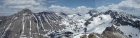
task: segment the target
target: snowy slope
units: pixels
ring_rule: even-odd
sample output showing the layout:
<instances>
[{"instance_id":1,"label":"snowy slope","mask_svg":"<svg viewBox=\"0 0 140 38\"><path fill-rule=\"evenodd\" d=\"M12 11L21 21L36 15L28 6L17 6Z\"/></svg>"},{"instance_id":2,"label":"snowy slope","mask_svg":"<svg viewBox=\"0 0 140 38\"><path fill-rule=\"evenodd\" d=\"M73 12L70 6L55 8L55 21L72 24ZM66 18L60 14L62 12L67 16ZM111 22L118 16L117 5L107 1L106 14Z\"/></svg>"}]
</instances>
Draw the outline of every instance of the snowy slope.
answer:
<instances>
[{"instance_id":1,"label":"snowy slope","mask_svg":"<svg viewBox=\"0 0 140 38\"><path fill-rule=\"evenodd\" d=\"M86 33L87 35L91 33L93 33L102 34L107 27L110 27L115 24L116 26L116 31L118 29L122 32L123 32L125 36L129 37L132 36L132 38L139 38L139 32L140 34L139 30L140 31L138 28L132 26L134 25L135 25L135 24L128 26L126 26L127 24L132 23L134 23L137 19L137 21L140 19L135 17L135 16L123 13L118 13L108 10L110 11L108 11L104 13L99 13L95 12L89 13L82 15L79 16L78 14L64 14L67 16L59 15L64 18L63 19L61 23L61 25L66 25L66 29L64 29L61 31L62 33L65 32L72 32L74 36L74 38L81 38L79 37L83 35L84 32L85 34L85 27L86 29ZM129 30L124 30L126 29L131 29ZM116 25L116 24L120 24L121 25ZM125 22L123 22L124 20ZM91 16L92 15L94 16ZM132 20L134 21L131 21ZM126 25L125 24L126 22Z\"/></svg>"},{"instance_id":2,"label":"snowy slope","mask_svg":"<svg viewBox=\"0 0 140 38\"><path fill-rule=\"evenodd\" d=\"M13 15L1 18L0 19L0 37L3 38L25 38L23 37L32 38L48 38L46 37L51 38L63 38L61 37L66 38L70 37L73 38L79 38L84 35L85 35L89 36L92 32L96 37L97 38L104 38L106 34L110 36L105 38L113 37L111 38L116 38L122 36L122 37L135 38L140 38L140 18L136 17L136 16L124 13L120 13L113 11L110 10L106 12L103 12L101 13L94 10L90 10L89 12L84 14L76 13L70 14L60 13L48 12L32 13L31 10L27 9L23 9L23 10ZM108 28L110 29L107 29Z\"/></svg>"},{"instance_id":3,"label":"snowy slope","mask_svg":"<svg viewBox=\"0 0 140 38\"><path fill-rule=\"evenodd\" d=\"M140 30L137 28L132 27L132 26L127 25L125 26L118 26L117 28L121 30L124 34L125 35L128 37L131 37L132 35L132 38L136 38L140 37Z\"/></svg>"},{"instance_id":4,"label":"snowy slope","mask_svg":"<svg viewBox=\"0 0 140 38\"><path fill-rule=\"evenodd\" d=\"M92 23L87 26L87 31L90 33L94 32L100 34L104 33L102 32L107 28L105 27L109 27L113 24L110 23L112 19L110 16L111 15L100 15L98 16L93 18L93 21L89 21Z\"/></svg>"}]
</instances>

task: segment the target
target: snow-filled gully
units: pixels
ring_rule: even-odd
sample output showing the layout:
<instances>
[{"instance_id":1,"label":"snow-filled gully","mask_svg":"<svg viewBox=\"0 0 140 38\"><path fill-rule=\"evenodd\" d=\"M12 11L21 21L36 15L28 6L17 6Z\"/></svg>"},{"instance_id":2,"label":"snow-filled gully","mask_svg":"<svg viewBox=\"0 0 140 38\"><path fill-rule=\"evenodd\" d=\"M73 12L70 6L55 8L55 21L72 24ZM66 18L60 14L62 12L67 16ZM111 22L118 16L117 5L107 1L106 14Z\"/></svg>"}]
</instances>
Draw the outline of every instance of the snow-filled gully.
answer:
<instances>
[{"instance_id":1,"label":"snow-filled gully","mask_svg":"<svg viewBox=\"0 0 140 38\"><path fill-rule=\"evenodd\" d=\"M58 18L56 14L52 15L50 15L55 17L52 19L55 19L55 24L57 24L60 22L56 19ZM58 26L61 28L62 28L59 24ZM58 25L54 25L56 26ZM50 17L51 16L49 16L49 17Z\"/></svg>"},{"instance_id":2,"label":"snow-filled gully","mask_svg":"<svg viewBox=\"0 0 140 38\"><path fill-rule=\"evenodd\" d=\"M30 33L30 38L32 38L31 35L32 37L31 32L31 27L32 29L31 24L31 19L30 22L30 28L29 35Z\"/></svg>"},{"instance_id":3,"label":"snow-filled gully","mask_svg":"<svg viewBox=\"0 0 140 38\"><path fill-rule=\"evenodd\" d=\"M40 36L39 30L38 21L35 15L33 15L35 19L37 22L36 26L37 24L37 30Z\"/></svg>"},{"instance_id":4,"label":"snow-filled gully","mask_svg":"<svg viewBox=\"0 0 140 38\"><path fill-rule=\"evenodd\" d=\"M48 20L46 20L49 25L50 25L52 29L54 29L50 23L49 20L50 20L48 16L46 16Z\"/></svg>"},{"instance_id":5,"label":"snow-filled gully","mask_svg":"<svg viewBox=\"0 0 140 38\"><path fill-rule=\"evenodd\" d=\"M11 26L11 22L5 30L1 37L2 38L6 35L6 33L10 27Z\"/></svg>"},{"instance_id":6,"label":"snow-filled gully","mask_svg":"<svg viewBox=\"0 0 140 38\"><path fill-rule=\"evenodd\" d=\"M47 15L48 20L52 27L52 25L53 25L57 26L55 25L56 23L51 22L54 20L50 20L50 18L55 19L53 18L49 15ZM56 30L58 29L54 28L52 29ZM57 21L56 20L56 22L57 22ZM59 27L60 27L60 26L59 25Z\"/></svg>"},{"instance_id":7,"label":"snow-filled gully","mask_svg":"<svg viewBox=\"0 0 140 38\"><path fill-rule=\"evenodd\" d=\"M50 24L45 16L45 15L42 16L46 19L45 20L49 25L53 30L53 28Z\"/></svg>"},{"instance_id":8,"label":"snow-filled gully","mask_svg":"<svg viewBox=\"0 0 140 38\"><path fill-rule=\"evenodd\" d=\"M41 26L42 26L44 33L45 31L44 26L42 22L40 15L39 17L39 21L41 22Z\"/></svg>"},{"instance_id":9,"label":"snow-filled gully","mask_svg":"<svg viewBox=\"0 0 140 38\"><path fill-rule=\"evenodd\" d=\"M25 38L27 37L23 37L27 35L24 35L24 31L25 21L24 23L25 19L23 16L22 23L22 31L20 37L21 38Z\"/></svg>"}]
</instances>

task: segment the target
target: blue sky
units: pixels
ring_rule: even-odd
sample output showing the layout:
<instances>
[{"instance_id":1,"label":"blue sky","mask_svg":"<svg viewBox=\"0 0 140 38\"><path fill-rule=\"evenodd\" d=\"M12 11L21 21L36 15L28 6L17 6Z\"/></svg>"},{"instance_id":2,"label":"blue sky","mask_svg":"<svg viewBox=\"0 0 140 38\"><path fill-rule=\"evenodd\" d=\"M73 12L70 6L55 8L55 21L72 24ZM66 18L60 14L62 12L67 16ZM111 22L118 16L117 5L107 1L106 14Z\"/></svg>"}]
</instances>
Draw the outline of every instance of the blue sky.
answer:
<instances>
[{"instance_id":1,"label":"blue sky","mask_svg":"<svg viewBox=\"0 0 140 38\"><path fill-rule=\"evenodd\" d=\"M108 10L112 10L120 12L124 12L138 16L140 16L139 13L140 15L140 0L0 0L0 16L7 15L11 15L18 12L19 11L25 8L29 8L30 9L35 13L41 12L44 11L51 11L58 12L73 13L86 13L90 10L96 10L100 12L104 12Z\"/></svg>"},{"instance_id":2,"label":"blue sky","mask_svg":"<svg viewBox=\"0 0 140 38\"><path fill-rule=\"evenodd\" d=\"M71 8L75 7L74 8L79 6L83 6L95 8L101 6L106 6L110 4L117 4L123 0L114 0L116 1L112 0L54 0L55 2L48 3L50 4L45 6L57 5L69 7L73 7Z\"/></svg>"}]
</instances>

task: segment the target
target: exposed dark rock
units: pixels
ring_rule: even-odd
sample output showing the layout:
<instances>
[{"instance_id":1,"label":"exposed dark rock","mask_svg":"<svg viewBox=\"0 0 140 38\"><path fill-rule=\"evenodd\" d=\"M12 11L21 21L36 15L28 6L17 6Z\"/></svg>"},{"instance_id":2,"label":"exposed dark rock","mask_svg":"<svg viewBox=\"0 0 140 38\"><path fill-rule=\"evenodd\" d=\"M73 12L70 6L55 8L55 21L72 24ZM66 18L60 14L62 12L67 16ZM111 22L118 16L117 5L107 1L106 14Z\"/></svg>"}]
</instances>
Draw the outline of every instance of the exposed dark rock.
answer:
<instances>
[{"instance_id":1,"label":"exposed dark rock","mask_svg":"<svg viewBox=\"0 0 140 38\"><path fill-rule=\"evenodd\" d=\"M62 12L59 14L66 16L68 15Z\"/></svg>"},{"instance_id":2,"label":"exposed dark rock","mask_svg":"<svg viewBox=\"0 0 140 38\"><path fill-rule=\"evenodd\" d=\"M90 16L93 16L95 12L96 13L98 12L94 10L93 10L91 10L88 12Z\"/></svg>"},{"instance_id":3,"label":"exposed dark rock","mask_svg":"<svg viewBox=\"0 0 140 38\"><path fill-rule=\"evenodd\" d=\"M81 38L87 38L87 35L85 34L81 36L79 37Z\"/></svg>"},{"instance_id":4,"label":"exposed dark rock","mask_svg":"<svg viewBox=\"0 0 140 38\"><path fill-rule=\"evenodd\" d=\"M97 37L93 34L95 33L90 33L88 36L88 38L95 38Z\"/></svg>"},{"instance_id":5,"label":"exposed dark rock","mask_svg":"<svg viewBox=\"0 0 140 38\"><path fill-rule=\"evenodd\" d=\"M106 12L103 14L108 14L109 15L113 18L113 22L111 23L117 24L126 25L130 25L136 28L139 28L140 30L140 21L139 20L133 21L134 20L130 18L139 19L139 17L129 14L128 14L121 12L119 13L115 11L110 10Z\"/></svg>"},{"instance_id":6,"label":"exposed dark rock","mask_svg":"<svg viewBox=\"0 0 140 38\"><path fill-rule=\"evenodd\" d=\"M45 38L43 35L47 34L49 31L56 31L61 30L65 28L65 26L63 25L60 26L59 24L61 23L61 19L63 19L61 17L52 12L44 12L36 13L32 13L32 11L28 9L24 9L20 11L19 12L9 16L6 16L0 17L0 20L3 20L1 21L0 22L0 30L1 34L0 32L0 37L4 38L18 38L23 37L27 38L31 37L38 38ZM23 29L24 27L24 31ZM31 35L30 33L31 31ZM2 36L3 34L3 37Z\"/></svg>"},{"instance_id":7,"label":"exposed dark rock","mask_svg":"<svg viewBox=\"0 0 140 38\"><path fill-rule=\"evenodd\" d=\"M133 36L129 35L127 36L131 37Z\"/></svg>"},{"instance_id":8,"label":"exposed dark rock","mask_svg":"<svg viewBox=\"0 0 140 38\"><path fill-rule=\"evenodd\" d=\"M87 22L83 24L86 26L91 23L88 21Z\"/></svg>"},{"instance_id":9,"label":"exposed dark rock","mask_svg":"<svg viewBox=\"0 0 140 38\"><path fill-rule=\"evenodd\" d=\"M79 16L83 16L78 13L77 14Z\"/></svg>"},{"instance_id":10,"label":"exposed dark rock","mask_svg":"<svg viewBox=\"0 0 140 38\"><path fill-rule=\"evenodd\" d=\"M61 24L62 21L63 23L63 19L62 17L57 15L56 13L52 12L46 12L32 13L32 11L28 9L24 9L20 11L19 12L14 14L15 15L7 16L0 17L0 33L1 31L0 36L3 38L16 38L23 37L30 38L28 37L39 38L45 38L45 36L43 36L43 35L48 34L48 35L49 36L52 38L60 38L64 36L67 37L71 37L74 33L69 31L65 32L67 31L56 32L59 31L65 28L66 27L65 24ZM84 27L76 28L79 26L75 24L79 23L77 22L72 19L69 19L68 17L68 21L72 21L73 22L69 22L69 24L74 25L76 29L70 29L73 30L76 32L79 32L81 29L79 28L82 28L82 31L84 31L86 33L88 28L87 26L92 23L89 21L94 21L93 18L103 14L104 15L110 15L113 20L109 23L116 25L117 26L125 25L129 25L134 27L140 29L140 21L138 20L132 20L135 19L139 19L139 18L133 15L123 13L119 13L111 10L107 11L108 12L98 13L98 12L94 10L90 10L88 13L91 17L87 20L88 19L84 20L87 21L83 24L87 27ZM100 37L107 38L121 38L126 36L122 35L125 33L121 32L118 28L117 30L113 25L111 27L107 27L104 31ZM91 38L95 38L95 35L100 36L96 34L89 34L89 36L87 37ZM67 16L67 14L66 14L62 12L61 14L60 12L60 15ZM81 36L81 38L86 38L87 36L88 35L85 35ZM99 17L101 21L104 18L100 17ZM75 15L81 16L83 16L79 14L79 13ZM103 24L98 24L101 25L105 24L105 23L104 21ZM129 37L132 37L130 34ZM83 23L82 21L81 23ZM49 33L50 33L49 35L48 33ZM137 34L136 35L137 37ZM120 35L122 36L119 36Z\"/></svg>"},{"instance_id":11,"label":"exposed dark rock","mask_svg":"<svg viewBox=\"0 0 140 38\"><path fill-rule=\"evenodd\" d=\"M112 27L108 27L104 30L106 31L110 31L115 32L116 30L114 26L110 26Z\"/></svg>"},{"instance_id":12,"label":"exposed dark rock","mask_svg":"<svg viewBox=\"0 0 140 38\"><path fill-rule=\"evenodd\" d=\"M6 31L5 37L4 35L3 38L10 38L9 35L11 34L11 30L10 30Z\"/></svg>"}]
</instances>

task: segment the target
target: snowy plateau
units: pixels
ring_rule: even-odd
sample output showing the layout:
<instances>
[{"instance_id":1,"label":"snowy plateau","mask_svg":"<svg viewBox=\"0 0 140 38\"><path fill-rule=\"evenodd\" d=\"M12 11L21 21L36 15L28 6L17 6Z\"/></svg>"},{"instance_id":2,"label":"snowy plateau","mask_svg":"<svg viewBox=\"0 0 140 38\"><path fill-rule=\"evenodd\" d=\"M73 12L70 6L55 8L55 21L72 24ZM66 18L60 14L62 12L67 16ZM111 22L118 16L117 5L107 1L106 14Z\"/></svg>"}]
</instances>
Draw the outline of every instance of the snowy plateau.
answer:
<instances>
[{"instance_id":1,"label":"snowy plateau","mask_svg":"<svg viewBox=\"0 0 140 38\"><path fill-rule=\"evenodd\" d=\"M118 12L110 10L105 12L98 12L94 10L90 10L89 12L83 14L82 12L82 14L78 13L72 13L74 14L68 13L70 14L61 12L60 13L48 12L44 12L34 13L29 9L24 9L20 11L19 12L9 16L1 16L0 19L0 38L140 38L140 18L136 16L129 14L121 12Z\"/></svg>"}]
</instances>

